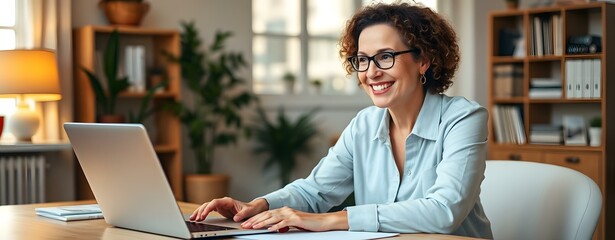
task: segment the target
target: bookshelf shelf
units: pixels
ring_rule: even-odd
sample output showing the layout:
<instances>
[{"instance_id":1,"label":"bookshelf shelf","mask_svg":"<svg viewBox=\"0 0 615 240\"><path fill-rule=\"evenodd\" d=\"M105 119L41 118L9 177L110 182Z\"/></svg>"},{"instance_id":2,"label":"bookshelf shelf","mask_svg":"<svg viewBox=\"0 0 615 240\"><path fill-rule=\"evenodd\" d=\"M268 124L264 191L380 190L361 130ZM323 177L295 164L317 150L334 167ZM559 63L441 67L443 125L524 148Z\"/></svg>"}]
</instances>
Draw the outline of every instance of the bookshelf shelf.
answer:
<instances>
[{"instance_id":1,"label":"bookshelf shelf","mask_svg":"<svg viewBox=\"0 0 615 240\"><path fill-rule=\"evenodd\" d=\"M124 56L125 48L130 45L140 45L145 49L144 64L145 69L155 68L163 71L168 83L164 91L153 96L151 107L160 108L169 100L180 100L180 89L181 83L179 66L168 62L164 54L168 53L177 56L180 52L180 35L177 30L161 29L150 29L133 27L95 26L89 25L73 29L74 69L74 91L75 101L74 112L75 120L79 122L97 122L97 107L95 97L87 77L81 69L84 68L96 73L97 65L101 65L99 57L106 46L110 33L117 29L120 36L120 56ZM183 188L181 138L181 123L173 114L167 111L161 110L144 120L143 124L147 129L171 187L177 200L183 200ZM120 93L116 107L117 112L128 117L128 113L137 113L141 100L146 96L146 92L127 92ZM77 167L77 199L95 199L85 178L79 167ZM125 67L120 60L119 68Z\"/></svg>"},{"instance_id":2,"label":"bookshelf shelf","mask_svg":"<svg viewBox=\"0 0 615 240\"><path fill-rule=\"evenodd\" d=\"M488 107L491 115L489 124L490 134L488 159L503 159L541 162L563 166L577 170L591 177L600 187L604 197L602 214L593 239L615 239L615 229L604 227L615 224L615 206L611 206L615 201L615 161L608 161L607 156L615 156L615 149L606 147L615 143L615 128L608 128L608 122L615 118L615 112L607 110L607 103L615 101L615 84L607 84L615 75L615 57L608 46L615 46L615 28L607 27L607 23L615 23L615 4L600 2L492 12L489 17ZM583 121L580 129L587 130L590 119L598 115L602 120L601 146L590 146L581 142L581 146L566 144L572 142L571 137L566 134L571 127L570 116ZM576 54L567 52L569 46L581 36L600 36L601 51ZM525 46L523 54L512 54L510 42L514 42L515 51L520 45ZM590 86L595 83L599 83L600 88L585 90L587 88L568 88L572 86ZM582 140L587 142L587 136L581 131ZM512 82L506 78L510 75L514 76ZM515 90L509 90L518 87L517 83L523 86Z\"/></svg>"}]
</instances>

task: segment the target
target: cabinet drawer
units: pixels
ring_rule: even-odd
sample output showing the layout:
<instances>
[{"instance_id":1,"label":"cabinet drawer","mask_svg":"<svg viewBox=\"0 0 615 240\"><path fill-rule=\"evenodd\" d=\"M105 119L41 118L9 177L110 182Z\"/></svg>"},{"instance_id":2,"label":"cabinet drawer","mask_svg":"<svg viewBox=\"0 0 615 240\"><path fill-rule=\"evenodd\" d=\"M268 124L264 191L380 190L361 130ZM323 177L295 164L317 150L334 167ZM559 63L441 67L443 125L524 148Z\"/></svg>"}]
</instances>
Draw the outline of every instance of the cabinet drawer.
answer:
<instances>
[{"instance_id":1,"label":"cabinet drawer","mask_svg":"<svg viewBox=\"0 0 615 240\"><path fill-rule=\"evenodd\" d=\"M575 152L564 152L560 153L545 153L544 158L545 163L557 165L573 169L583 173L594 180L598 185L602 185L600 179L601 181L600 166L600 154L585 153Z\"/></svg>"},{"instance_id":2,"label":"cabinet drawer","mask_svg":"<svg viewBox=\"0 0 615 240\"><path fill-rule=\"evenodd\" d=\"M524 151L520 151L500 150L493 150L495 151L490 151L488 159L493 160L519 160L537 162L542 162L541 154L540 152Z\"/></svg>"}]
</instances>

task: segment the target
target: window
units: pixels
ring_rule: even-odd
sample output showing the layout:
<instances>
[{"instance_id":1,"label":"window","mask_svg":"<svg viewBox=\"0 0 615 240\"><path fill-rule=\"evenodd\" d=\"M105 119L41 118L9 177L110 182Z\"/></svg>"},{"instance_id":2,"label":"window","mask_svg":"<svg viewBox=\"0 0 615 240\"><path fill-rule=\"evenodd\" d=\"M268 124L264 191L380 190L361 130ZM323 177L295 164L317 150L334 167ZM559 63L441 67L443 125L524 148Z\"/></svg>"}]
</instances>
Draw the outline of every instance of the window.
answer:
<instances>
[{"instance_id":1,"label":"window","mask_svg":"<svg viewBox=\"0 0 615 240\"><path fill-rule=\"evenodd\" d=\"M304 0L296 1L274 0L252 0L253 58L253 91L258 94L283 94L292 91L298 93L313 93L312 82L318 80L322 83L320 91L324 94L331 95L351 95L358 91L356 76L347 76L342 66L342 61L339 56L337 43L341 32L347 20L360 5L370 4L374 0ZM291 91L282 80L286 73L294 74L296 81ZM436 10L436 0L417 1ZM377 2L393 2L393 0Z\"/></svg>"},{"instance_id":2,"label":"window","mask_svg":"<svg viewBox=\"0 0 615 240\"><path fill-rule=\"evenodd\" d=\"M15 0L0 0L0 50L5 50L14 49L15 47Z\"/></svg>"},{"instance_id":3,"label":"window","mask_svg":"<svg viewBox=\"0 0 615 240\"><path fill-rule=\"evenodd\" d=\"M0 50L9 50L15 48L16 40L15 25L16 19L15 14L16 10L15 5L15 0L0 0ZM9 115L14 111L15 105L15 100L13 99L0 98L0 115L4 116Z\"/></svg>"}]
</instances>

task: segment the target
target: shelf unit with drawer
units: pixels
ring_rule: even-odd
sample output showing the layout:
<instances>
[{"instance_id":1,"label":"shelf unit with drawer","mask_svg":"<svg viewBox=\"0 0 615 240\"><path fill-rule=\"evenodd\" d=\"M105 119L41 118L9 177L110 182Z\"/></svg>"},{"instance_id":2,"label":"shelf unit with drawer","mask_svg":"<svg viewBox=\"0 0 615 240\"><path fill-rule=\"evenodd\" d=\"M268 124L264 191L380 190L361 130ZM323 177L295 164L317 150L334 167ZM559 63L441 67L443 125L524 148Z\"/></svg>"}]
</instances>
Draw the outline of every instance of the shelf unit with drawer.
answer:
<instances>
[{"instance_id":1,"label":"shelf unit with drawer","mask_svg":"<svg viewBox=\"0 0 615 240\"><path fill-rule=\"evenodd\" d=\"M606 25L615 23L615 4L600 2L527 9L499 11L490 13L488 39L490 52L488 59L488 106L491 115L489 125L490 134L488 159L499 160L516 160L540 162L567 167L582 172L594 180L601 188L604 200L602 213L598 226L593 239L615 239L615 229L604 227L615 224L615 149L606 147L615 143L615 128L609 128L607 122L615 120L612 104L615 100L615 84L609 84L615 76L615 54L611 48L615 47L615 28ZM563 119L573 115L584 123L580 130L587 130L589 121L596 116L602 119L602 133L600 137L602 143L598 146L590 146L586 142L572 146L565 141L547 144L529 141L536 139L532 128L539 126L562 126L561 140L568 138L567 132L572 133L569 121ZM597 77L602 87L594 95L577 95L567 90L567 83L572 83L572 79L582 79L570 73L573 68L569 63L574 61L598 62L600 70L595 72L593 68L581 68L584 73L580 77L589 79L590 74ZM601 48L594 52L576 53L569 49L572 37L598 35ZM536 87L539 79L553 80L561 85L558 91L556 86L548 92Z\"/></svg>"}]
</instances>

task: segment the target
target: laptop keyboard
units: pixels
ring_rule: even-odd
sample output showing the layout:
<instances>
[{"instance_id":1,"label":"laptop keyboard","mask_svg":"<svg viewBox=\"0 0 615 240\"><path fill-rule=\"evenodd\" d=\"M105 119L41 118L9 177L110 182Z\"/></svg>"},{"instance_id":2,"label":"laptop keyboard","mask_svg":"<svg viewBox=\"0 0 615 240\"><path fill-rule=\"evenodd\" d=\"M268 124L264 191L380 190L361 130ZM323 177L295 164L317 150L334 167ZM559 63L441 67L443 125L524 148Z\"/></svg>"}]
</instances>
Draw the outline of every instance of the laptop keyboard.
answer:
<instances>
[{"instance_id":1,"label":"laptop keyboard","mask_svg":"<svg viewBox=\"0 0 615 240\"><path fill-rule=\"evenodd\" d=\"M213 231L230 230L235 229L237 228L233 228L220 226L208 224L198 223L186 221L186 223L188 227L190 232L200 232Z\"/></svg>"}]
</instances>

